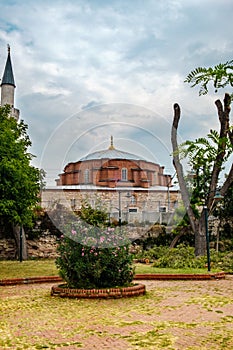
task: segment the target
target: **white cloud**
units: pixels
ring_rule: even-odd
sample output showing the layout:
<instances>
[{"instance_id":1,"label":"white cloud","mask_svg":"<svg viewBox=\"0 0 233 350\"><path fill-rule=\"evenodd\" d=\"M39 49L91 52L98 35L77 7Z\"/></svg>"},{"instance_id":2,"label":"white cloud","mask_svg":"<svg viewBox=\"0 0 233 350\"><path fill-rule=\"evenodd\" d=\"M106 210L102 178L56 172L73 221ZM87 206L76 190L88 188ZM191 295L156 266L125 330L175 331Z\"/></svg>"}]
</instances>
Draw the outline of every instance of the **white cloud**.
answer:
<instances>
[{"instance_id":1,"label":"white cloud","mask_svg":"<svg viewBox=\"0 0 233 350\"><path fill-rule=\"evenodd\" d=\"M233 6L231 0L190 0L126 1L120 0L106 1L102 0L34 1L18 0L5 2L0 0L1 7L0 20L0 73L4 69L7 42L11 45L13 66L17 88L16 93L16 107L21 109L21 116L29 125L29 130L33 145L32 151L37 155L39 164L42 151L54 130L65 123L73 115L77 114L80 118L75 130L77 135L83 134L92 127L107 121L123 123L134 123L138 127L122 130L122 124L106 128L97 128L95 135L87 133L77 151L77 159L97 146L108 142L110 131L114 132L116 139L129 139L134 149L140 151L137 141L148 150L150 137L139 129L149 130L157 135L167 133L166 142L169 142L170 128L173 112L173 105L176 101L181 105L182 117L180 128L181 139L194 138L207 134L210 126L217 125L217 118L214 103L215 96L211 94L200 98L197 89L191 89L188 85L183 83L186 75L197 66L209 66L231 59L232 45L232 22ZM121 110L122 117L112 115L104 116L91 113L79 115L84 106L91 107L104 104L108 106L115 103L133 105L153 112L146 117L136 113L134 117ZM69 139L74 131L70 127L62 138ZM170 164L170 160L165 151L164 156L164 164ZM163 156L155 155L159 160ZM56 169L57 174L63 169Z\"/></svg>"}]
</instances>

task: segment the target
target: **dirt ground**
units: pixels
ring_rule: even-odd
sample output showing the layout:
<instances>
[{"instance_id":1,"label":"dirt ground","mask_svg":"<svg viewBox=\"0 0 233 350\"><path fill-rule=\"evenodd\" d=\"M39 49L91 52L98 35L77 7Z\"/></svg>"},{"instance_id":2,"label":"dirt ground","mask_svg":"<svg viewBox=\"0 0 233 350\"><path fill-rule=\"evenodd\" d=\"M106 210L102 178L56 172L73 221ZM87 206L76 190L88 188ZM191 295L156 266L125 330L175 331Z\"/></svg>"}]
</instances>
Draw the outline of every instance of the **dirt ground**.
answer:
<instances>
[{"instance_id":1,"label":"dirt ground","mask_svg":"<svg viewBox=\"0 0 233 350\"><path fill-rule=\"evenodd\" d=\"M80 349L90 350L95 349L135 350L140 349L203 350L207 349L215 350L220 349L233 350L233 276L227 276L225 280L201 281L136 281L146 285L147 295L134 298L107 300L88 300L66 299L50 296L51 284L44 284L0 287L0 349L65 349L69 350Z\"/></svg>"}]
</instances>

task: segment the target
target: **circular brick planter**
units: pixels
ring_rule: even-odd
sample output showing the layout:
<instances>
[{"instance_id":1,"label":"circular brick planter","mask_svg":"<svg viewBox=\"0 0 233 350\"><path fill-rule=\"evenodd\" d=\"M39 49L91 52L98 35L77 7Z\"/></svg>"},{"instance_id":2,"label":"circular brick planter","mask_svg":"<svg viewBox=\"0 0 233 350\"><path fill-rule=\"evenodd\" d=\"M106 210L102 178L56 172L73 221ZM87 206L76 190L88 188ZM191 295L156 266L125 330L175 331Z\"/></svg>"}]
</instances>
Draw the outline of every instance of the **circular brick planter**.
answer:
<instances>
[{"instance_id":1,"label":"circular brick planter","mask_svg":"<svg viewBox=\"0 0 233 350\"><path fill-rule=\"evenodd\" d=\"M146 293L145 285L141 284L135 284L135 285L128 287L110 288L98 289L82 289L68 288L63 285L53 286L51 289L51 294L52 296L56 296L72 298L112 298L133 297L143 295Z\"/></svg>"}]
</instances>

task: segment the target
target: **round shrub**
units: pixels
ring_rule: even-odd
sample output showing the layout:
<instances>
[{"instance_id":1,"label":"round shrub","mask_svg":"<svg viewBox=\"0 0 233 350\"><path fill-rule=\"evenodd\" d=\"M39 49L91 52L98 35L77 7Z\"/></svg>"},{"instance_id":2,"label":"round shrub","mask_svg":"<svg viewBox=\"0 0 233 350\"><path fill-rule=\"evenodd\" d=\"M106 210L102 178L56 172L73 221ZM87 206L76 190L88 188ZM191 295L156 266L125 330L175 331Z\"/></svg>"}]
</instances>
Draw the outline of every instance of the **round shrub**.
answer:
<instances>
[{"instance_id":1,"label":"round shrub","mask_svg":"<svg viewBox=\"0 0 233 350\"><path fill-rule=\"evenodd\" d=\"M127 286L133 281L134 270L132 265L133 257L129 252L129 241L125 239L125 235L120 228L102 228L89 225L81 220L75 223L75 226L66 228L65 235L61 236L58 246L59 257L56 260L56 264L59 270L60 276L67 282L67 286L71 288L102 288L122 286Z\"/></svg>"}]
</instances>

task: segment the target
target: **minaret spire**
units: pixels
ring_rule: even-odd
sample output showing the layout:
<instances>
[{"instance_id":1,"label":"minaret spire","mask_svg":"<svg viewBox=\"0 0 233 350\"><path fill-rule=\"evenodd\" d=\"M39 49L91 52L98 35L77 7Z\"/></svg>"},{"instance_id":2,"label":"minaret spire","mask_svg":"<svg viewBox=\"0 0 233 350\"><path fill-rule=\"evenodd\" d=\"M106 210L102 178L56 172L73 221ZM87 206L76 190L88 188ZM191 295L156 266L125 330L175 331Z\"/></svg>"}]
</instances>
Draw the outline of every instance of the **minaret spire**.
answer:
<instances>
[{"instance_id":1,"label":"minaret spire","mask_svg":"<svg viewBox=\"0 0 233 350\"><path fill-rule=\"evenodd\" d=\"M8 54L2 80L1 81L1 106L7 105L11 105L10 106L12 110L11 115L17 119L19 118L19 110L15 109L14 106L14 97L15 89L16 85L15 84L12 66L11 59L10 50L10 46L8 43L7 48Z\"/></svg>"},{"instance_id":2,"label":"minaret spire","mask_svg":"<svg viewBox=\"0 0 233 350\"><path fill-rule=\"evenodd\" d=\"M15 85L13 72L11 60L10 51L10 46L9 43L7 47L8 49L8 55L7 59L3 76L1 84L1 86L5 84L14 86L14 88L16 87Z\"/></svg>"},{"instance_id":3,"label":"minaret spire","mask_svg":"<svg viewBox=\"0 0 233 350\"><path fill-rule=\"evenodd\" d=\"M115 148L113 144L113 136L111 136L111 142L109 148L109 150L114 150Z\"/></svg>"}]
</instances>

